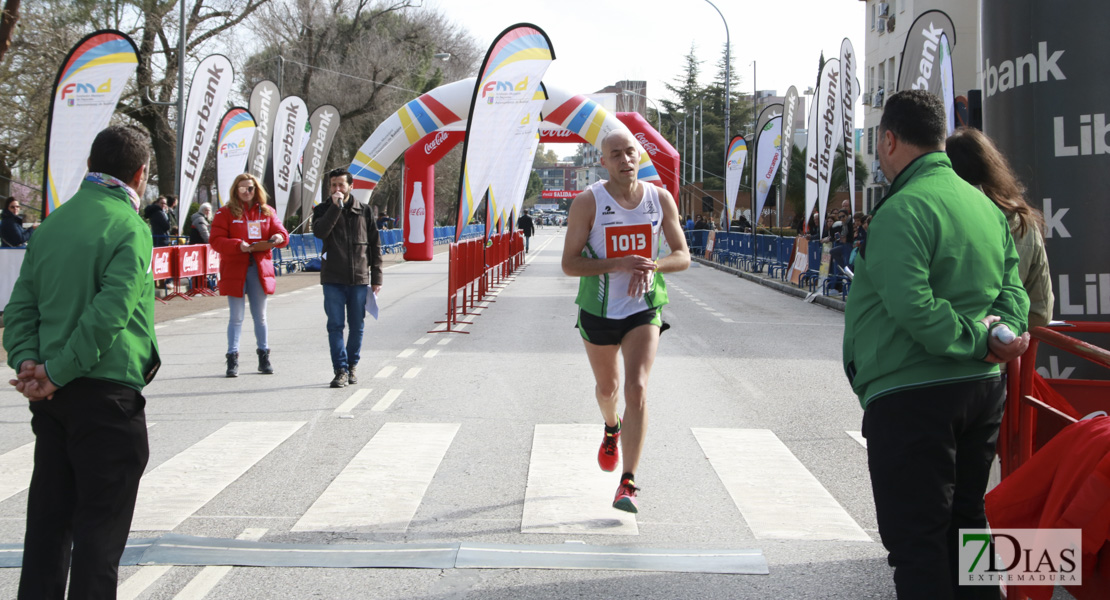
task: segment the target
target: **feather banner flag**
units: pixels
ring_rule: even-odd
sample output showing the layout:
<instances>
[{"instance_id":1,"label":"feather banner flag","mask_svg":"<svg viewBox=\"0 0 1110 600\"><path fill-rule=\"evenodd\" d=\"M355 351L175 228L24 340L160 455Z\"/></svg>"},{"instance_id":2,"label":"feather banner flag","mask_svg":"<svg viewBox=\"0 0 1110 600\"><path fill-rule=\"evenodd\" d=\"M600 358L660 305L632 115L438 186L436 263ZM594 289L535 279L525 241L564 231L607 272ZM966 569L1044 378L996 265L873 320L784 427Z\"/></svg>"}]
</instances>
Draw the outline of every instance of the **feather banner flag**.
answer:
<instances>
[{"instance_id":1,"label":"feather banner flag","mask_svg":"<svg viewBox=\"0 0 1110 600\"><path fill-rule=\"evenodd\" d=\"M782 164L780 169L783 174L780 180L780 200L785 202L789 175L789 171L794 144L794 128L795 112L798 99L798 92L794 85L789 87L785 95L783 108L782 127L782 142L780 151ZM781 215L781 204L779 210Z\"/></svg>"},{"instance_id":2,"label":"feather banner flag","mask_svg":"<svg viewBox=\"0 0 1110 600\"><path fill-rule=\"evenodd\" d=\"M725 201L726 223L732 222L743 172L748 151L746 142L743 136L735 135L730 143L726 159L726 197Z\"/></svg>"},{"instance_id":3,"label":"feather banner flag","mask_svg":"<svg viewBox=\"0 0 1110 600\"><path fill-rule=\"evenodd\" d=\"M188 210L200 180L208 152L217 131L225 102L233 83L234 71L229 59L223 55L215 54L207 57L198 65L191 83L184 117L183 136L179 148L179 199L182 205L178 212L178 230L183 232Z\"/></svg>"},{"instance_id":4,"label":"feather banner flag","mask_svg":"<svg viewBox=\"0 0 1110 600\"><path fill-rule=\"evenodd\" d=\"M942 53L940 36L946 35L952 47L957 43L954 27L951 19L945 12L933 9L925 11L915 19L908 29L899 65L896 90L923 89L943 99L942 69L937 63Z\"/></svg>"},{"instance_id":5,"label":"feather banner flag","mask_svg":"<svg viewBox=\"0 0 1110 600\"><path fill-rule=\"evenodd\" d=\"M316 108L309 118L309 132L304 145L302 172L302 206L308 208L315 206L320 202L319 190L321 182L326 174L327 159L340 123L339 109L331 105L323 105Z\"/></svg>"},{"instance_id":6,"label":"feather banner flag","mask_svg":"<svg viewBox=\"0 0 1110 600\"><path fill-rule=\"evenodd\" d=\"M273 205L279 219L284 220L297 168L300 162L301 140L304 135L309 115L305 102L297 96L290 96L283 99L277 108L272 141L272 151L274 176Z\"/></svg>"},{"instance_id":7,"label":"feather banner flag","mask_svg":"<svg viewBox=\"0 0 1110 600\"><path fill-rule=\"evenodd\" d=\"M531 99L528 111L518 124L510 133L511 139L505 140L504 153L495 163L492 168L490 184L490 199L493 204L493 211L507 223L513 213L519 214L523 204L524 194L539 140L539 124L541 120L541 109L548 98L542 84Z\"/></svg>"},{"instance_id":8,"label":"feather banner flag","mask_svg":"<svg viewBox=\"0 0 1110 600\"><path fill-rule=\"evenodd\" d=\"M270 158L270 152L273 127L277 110L277 106L280 101L280 92L276 83L268 80L263 80L256 84L252 91L249 104L249 110L256 120L257 132L251 148L248 162L249 172L261 181L265 181L266 173Z\"/></svg>"},{"instance_id":9,"label":"feather banner flag","mask_svg":"<svg viewBox=\"0 0 1110 600\"><path fill-rule=\"evenodd\" d=\"M756 144L756 174L754 187L755 191L755 211L752 219L753 227L758 224L772 183L779 170L781 162L782 116L778 116L770 119L757 134Z\"/></svg>"},{"instance_id":10,"label":"feather banner flag","mask_svg":"<svg viewBox=\"0 0 1110 600\"><path fill-rule=\"evenodd\" d=\"M840 84L840 63L838 59L829 59L825 64L821 72L817 94L814 100L815 110L810 114L816 118L809 125L809 144L807 148L807 182L806 215L810 214L812 207L816 203L819 213L818 231L823 233L833 159L836 148L842 140L842 129L839 88Z\"/></svg>"},{"instance_id":11,"label":"feather banner flag","mask_svg":"<svg viewBox=\"0 0 1110 600\"><path fill-rule=\"evenodd\" d=\"M543 77L555 56L550 40L545 32L534 25L524 23L510 26L495 38L484 60L474 87L463 151L463 162L460 180L458 218L456 230L456 241L470 220L479 202L489 189L495 163L515 144L513 132L528 116ZM536 120L531 126L538 129L540 123Z\"/></svg>"},{"instance_id":12,"label":"feather banner flag","mask_svg":"<svg viewBox=\"0 0 1110 600\"><path fill-rule=\"evenodd\" d=\"M843 136L843 149L846 169L850 203L853 213L856 205L855 196L856 192L855 179L855 173L854 106L860 92L860 87L855 75L856 59L853 46L849 38L843 38L840 54L840 94Z\"/></svg>"},{"instance_id":13,"label":"feather banner flag","mask_svg":"<svg viewBox=\"0 0 1110 600\"><path fill-rule=\"evenodd\" d=\"M48 121L43 189L44 193L44 216L55 210L78 190L87 170L87 161L92 142L97 134L109 124L120 97L138 66L137 47L127 35L115 30L100 30L82 38L70 51L62 62L54 86Z\"/></svg>"},{"instance_id":14,"label":"feather banner flag","mask_svg":"<svg viewBox=\"0 0 1110 600\"><path fill-rule=\"evenodd\" d=\"M226 205L229 200L230 189L236 177L245 172L251 147L257 128L254 118L246 108L234 107L227 111L221 121L217 143L216 169L217 173L217 198L220 206Z\"/></svg>"}]
</instances>

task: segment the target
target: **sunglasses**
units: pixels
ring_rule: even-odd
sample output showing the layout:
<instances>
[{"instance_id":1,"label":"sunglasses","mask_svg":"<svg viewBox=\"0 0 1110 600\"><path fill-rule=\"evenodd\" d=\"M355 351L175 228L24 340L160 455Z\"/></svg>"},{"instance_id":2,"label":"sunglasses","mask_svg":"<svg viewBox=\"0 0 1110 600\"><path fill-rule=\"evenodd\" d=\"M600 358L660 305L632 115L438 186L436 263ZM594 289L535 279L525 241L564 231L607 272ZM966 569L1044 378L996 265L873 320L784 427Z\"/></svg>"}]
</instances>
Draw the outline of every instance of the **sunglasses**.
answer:
<instances>
[{"instance_id":1,"label":"sunglasses","mask_svg":"<svg viewBox=\"0 0 1110 600\"><path fill-rule=\"evenodd\" d=\"M255 186L251 185L252 186L240 186L238 189L241 191L253 192L255 190Z\"/></svg>"}]
</instances>

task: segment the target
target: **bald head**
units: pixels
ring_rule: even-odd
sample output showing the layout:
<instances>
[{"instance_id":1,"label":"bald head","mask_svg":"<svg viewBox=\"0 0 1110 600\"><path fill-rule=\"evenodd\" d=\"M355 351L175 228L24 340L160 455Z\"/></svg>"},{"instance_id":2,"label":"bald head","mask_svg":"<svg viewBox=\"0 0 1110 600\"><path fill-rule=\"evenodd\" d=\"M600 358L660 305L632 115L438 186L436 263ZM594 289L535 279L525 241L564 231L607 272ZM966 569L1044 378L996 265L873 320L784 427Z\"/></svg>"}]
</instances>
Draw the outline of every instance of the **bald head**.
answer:
<instances>
[{"instance_id":1,"label":"bald head","mask_svg":"<svg viewBox=\"0 0 1110 600\"><path fill-rule=\"evenodd\" d=\"M609 150L614 146L618 148L623 148L636 145L636 140L628 130L624 129L615 129L606 134L603 138L601 144L601 149L603 154L608 154Z\"/></svg>"}]
</instances>

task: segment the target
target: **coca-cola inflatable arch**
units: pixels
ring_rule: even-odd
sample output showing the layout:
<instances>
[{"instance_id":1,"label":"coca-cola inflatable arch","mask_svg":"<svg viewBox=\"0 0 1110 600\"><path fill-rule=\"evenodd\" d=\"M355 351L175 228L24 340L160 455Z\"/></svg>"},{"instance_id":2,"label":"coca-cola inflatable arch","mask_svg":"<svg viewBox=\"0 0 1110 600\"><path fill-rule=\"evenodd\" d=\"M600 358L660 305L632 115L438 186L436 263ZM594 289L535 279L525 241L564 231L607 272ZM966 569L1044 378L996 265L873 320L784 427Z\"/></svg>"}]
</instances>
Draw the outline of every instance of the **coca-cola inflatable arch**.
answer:
<instances>
[{"instance_id":1,"label":"coca-cola inflatable arch","mask_svg":"<svg viewBox=\"0 0 1110 600\"><path fill-rule=\"evenodd\" d=\"M475 80L468 78L435 89L407 103L380 124L360 149L350 167L354 179L352 194L361 201L367 201L386 169L403 153L405 157L404 186L404 221L405 259L429 261L433 258L434 194L434 165L465 138L465 118L469 111ZM583 143L600 148L600 141L611 131L620 128L628 129L642 145L646 159L640 165L639 178L666 188L678 199L680 155L656 130L637 113L611 114L597 103L581 95L571 95L545 84L548 100L544 103L540 142L546 143Z\"/></svg>"}]
</instances>

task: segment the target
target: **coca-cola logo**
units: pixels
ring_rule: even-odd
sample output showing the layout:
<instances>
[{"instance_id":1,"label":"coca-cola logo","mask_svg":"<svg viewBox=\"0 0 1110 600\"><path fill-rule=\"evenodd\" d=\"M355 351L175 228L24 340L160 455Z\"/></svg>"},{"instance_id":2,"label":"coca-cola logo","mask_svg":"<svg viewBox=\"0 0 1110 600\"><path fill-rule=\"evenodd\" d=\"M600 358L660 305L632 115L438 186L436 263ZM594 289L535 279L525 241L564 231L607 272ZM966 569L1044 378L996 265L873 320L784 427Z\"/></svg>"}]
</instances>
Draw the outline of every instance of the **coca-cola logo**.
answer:
<instances>
[{"instance_id":1,"label":"coca-cola logo","mask_svg":"<svg viewBox=\"0 0 1110 600\"><path fill-rule=\"evenodd\" d=\"M644 148L650 155L654 155L660 152L659 148L655 143L648 141L644 133L640 132L634 134L636 138Z\"/></svg>"},{"instance_id":2,"label":"coca-cola logo","mask_svg":"<svg viewBox=\"0 0 1110 600\"><path fill-rule=\"evenodd\" d=\"M168 273L170 269L168 253L156 253L154 261L154 273L159 274Z\"/></svg>"},{"instance_id":3,"label":"coca-cola logo","mask_svg":"<svg viewBox=\"0 0 1110 600\"><path fill-rule=\"evenodd\" d=\"M420 216L425 216L425 210L423 206L413 205L408 214L413 217Z\"/></svg>"},{"instance_id":4,"label":"coca-cola logo","mask_svg":"<svg viewBox=\"0 0 1110 600\"><path fill-rule=\"evenodd\" d=\"M199 250L194 250L185 253L183 259L183 270L187 272L199 271Z\"/></svg>"},{"instance_id":5,"label":"coca-cola logo","mask_svg":"<svg viewBox=\"0 0 1110 600\"><path fill-rule=\"evenodd\" d=\"M210 248L209 249L208 254L208 258L209 270L214 272L218 272L220 265L220 258L218 253Z\"/></svg>"},{"instance_id":6,"label":"coca-cola logo","mask_svg":"<svg viewBox=\"0 0 1110 600\"><path fill-rule=\"evenodd\" d=\"M441 144L448 139L449 135L446 131L438 131L432 141L426 143L424 147L425 153L429 155Z\"/></svg>"},{"instance_id":7,"label":"coca-cola logo","mask_svg":"<svg viewBox=\"0 0 1110 600\"><path fill-rule=\"evenodd\" d=\"M568 138L577 134L569 130L565 129L546 129L541 132L545 136L563 138Z\"/></svg>"}]
</instances>

